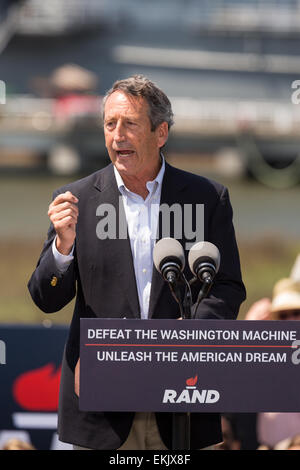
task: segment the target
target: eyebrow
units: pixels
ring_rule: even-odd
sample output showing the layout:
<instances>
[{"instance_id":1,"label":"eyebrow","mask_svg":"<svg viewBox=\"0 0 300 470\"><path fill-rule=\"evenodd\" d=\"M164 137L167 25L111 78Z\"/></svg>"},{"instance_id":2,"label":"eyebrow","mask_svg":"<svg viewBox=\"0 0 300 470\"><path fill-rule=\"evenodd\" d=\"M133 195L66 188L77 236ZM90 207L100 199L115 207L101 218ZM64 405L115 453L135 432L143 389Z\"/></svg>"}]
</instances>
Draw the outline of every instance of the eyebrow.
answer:
<instances>
[{"instance_id":1,"label":"eyebrow","mask_svg":"<svg viewBox=\"0 0 300 470\"><path fill-rule=\"evenodd\" d=\"M139 119L131 115L127 115L129 116L123 116L122 119L126 121L127 120L133 121L138 123ZM104 122L113 121L115 121L119 119L113 116L109 116L109 115L105 117L104 118Z\"/></svg>"}]
</instances>

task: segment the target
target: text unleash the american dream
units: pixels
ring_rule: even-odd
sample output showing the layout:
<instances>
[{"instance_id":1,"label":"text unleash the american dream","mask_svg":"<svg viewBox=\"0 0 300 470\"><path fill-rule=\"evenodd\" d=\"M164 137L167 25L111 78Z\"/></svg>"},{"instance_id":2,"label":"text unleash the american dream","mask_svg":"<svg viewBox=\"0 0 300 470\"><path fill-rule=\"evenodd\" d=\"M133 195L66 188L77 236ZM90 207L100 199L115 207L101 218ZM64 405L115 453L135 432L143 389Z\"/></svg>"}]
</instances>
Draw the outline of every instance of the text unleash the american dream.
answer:
<instances>
[{"instance_id":1,"label":"text unleash the american dream","mask_svg":"<svg viewBox=\"0 0 300 470\"><path fill-rule=\"evenodd\" d=\"M124 328L120 329L106 328L93 329L89 328L87 332L87 341L93 341L85 346L98 346L96 353L98 361L127 362L187 362L194 363L198 362L265 363L284 363L291 360L293 364L300 364L300 343L297 339L297 330L275 329L254 330L244 329L159 329L140 328L136 329ZM164 350L166 345L169 340L168 350Z\"/></svg>"}]
</instances>

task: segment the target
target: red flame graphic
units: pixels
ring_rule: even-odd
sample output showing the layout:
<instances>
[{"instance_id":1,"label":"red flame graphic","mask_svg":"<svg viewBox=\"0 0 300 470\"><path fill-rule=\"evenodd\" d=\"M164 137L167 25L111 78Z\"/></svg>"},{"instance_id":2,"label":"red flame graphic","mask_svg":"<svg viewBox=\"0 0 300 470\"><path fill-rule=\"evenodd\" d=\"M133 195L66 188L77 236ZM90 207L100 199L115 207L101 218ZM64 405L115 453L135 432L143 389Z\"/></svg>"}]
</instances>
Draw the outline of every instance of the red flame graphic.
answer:
<instances>
[{"instance_id":1,"label":"red flame graphic","mask_svg":"<svg viewBox=\"0 0 300 470\"><path fill-rule=\"evenodd\" d=\"M195 386L197 382L198 378L197 374L194 378L190 378L186 380L186 385L189 386Z\"/></svg>"},{"instance_id":2,"label":"red flame graphic","mask_svg":"<svg viewBox=\"0 0 300 470\"><path fill-rule=\"evenodd\" d=\"M13 395L16 402L24 409L32 411L56 411L58 407L59 384L60 384L61 367L55 371L55 365L50 363L38 369L26 372L22 374L14 381L13 388Z\"/></svg>"}]
</instances>

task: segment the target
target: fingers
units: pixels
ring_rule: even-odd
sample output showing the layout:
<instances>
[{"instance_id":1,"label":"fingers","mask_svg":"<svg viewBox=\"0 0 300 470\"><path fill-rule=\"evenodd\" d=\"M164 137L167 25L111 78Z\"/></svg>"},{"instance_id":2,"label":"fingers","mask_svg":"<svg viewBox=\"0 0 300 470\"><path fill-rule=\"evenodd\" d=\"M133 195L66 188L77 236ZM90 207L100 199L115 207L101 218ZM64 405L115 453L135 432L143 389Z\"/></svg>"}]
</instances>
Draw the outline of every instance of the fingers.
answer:
<instances>
[{"instance_id":1,"label":"fingers","mask_svg":"<svg viewBox=\"0 0 300 470\"><path fill-rule=\"evenodd\" d=\"M75 196L69 191L67 191L67 192L59 194L54 200L51 205L57 205L63 202L78 203L78 198Z\"/></svg>"},{"instance_id":2,"label":"fingers","mask_svg":"<svg viewBox=\"0 0 300 470\"><path fill-rule=\"evenodd\" d=\"M71 216L67 216L58 221L54 221L52 222L56 231L57 235L62 236L64 233L66 228L67 230L71 229L75 231L76 223L75 218L74 220Z\"/></svg>"},{"instance_id":3,"label":"fingers","mask_svg":"<svg viewBox=\"0 0 300 470\"><path fill-rule=\"evenodd\" d=\"M51 212L58 212L63 211L70 208L76 213L78 214L78 209L77 204L66 201L58 204L50 204L49 209L51 209Z\"/></svg>"},{"instance_id":4,"label":"fingers","mask_svg":"<svg viewBox=\"0 0 300 470\"><path fill-rule=\"evenodd\" d=\"M61 220L65 218L73 219L74 223L77 223L78 215L78 208L68 207L64 210L59 210L58 212L54 212L52 215L52 222L60 221Z\"/></svg>"},{"instance_id":5,"label":"fingers","mask_svg":"<svg viewBox=\"0 0 300 470\"><path fill-rule=\"evenodd\" d=\"M49 207L48 214L52 223L60 221L63 219L71 220L73 223L77 223L78 213L78 209L77 204L78 200L70 191L66 191L68 192L58 195L52 202Z\"/></svg>"},{"instance_id":6,"label":"fingers","mask_svg":"<svg viewBox=\"0 0 300 470\"><path fill-rule=\"evenodd\" d=\"M56 247L59 252L66 255L70 253L76 237L76 226L79 213L77 205L79 199L69 191L58 195L51 203L48 210L48 215L53 225L56 235Z\"/></svg>"}]
</instances>

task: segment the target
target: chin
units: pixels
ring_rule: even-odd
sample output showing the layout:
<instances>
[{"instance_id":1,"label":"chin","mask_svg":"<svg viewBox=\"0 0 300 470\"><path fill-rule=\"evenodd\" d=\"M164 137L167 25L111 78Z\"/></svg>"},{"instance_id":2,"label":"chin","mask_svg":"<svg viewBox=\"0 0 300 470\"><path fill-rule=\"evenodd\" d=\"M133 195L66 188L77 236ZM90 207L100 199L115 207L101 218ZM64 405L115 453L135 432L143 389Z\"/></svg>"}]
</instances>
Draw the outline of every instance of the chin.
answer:
<instances>
[{"instance_id":1,"label":"chin","mask_svg":"<svg viewBox=\"0 0 300 470\"><path fill-rule=\"evenodd\" d=\"M126 161L121 161L118 159L117 158L115 162L114 162L116 167L118 171L121 171L131 173L135 173L136 171L136 165L134 161L130 161L124 162Z\"/></svg>"}]
</instances>

